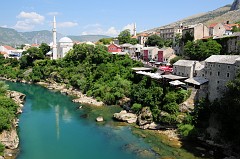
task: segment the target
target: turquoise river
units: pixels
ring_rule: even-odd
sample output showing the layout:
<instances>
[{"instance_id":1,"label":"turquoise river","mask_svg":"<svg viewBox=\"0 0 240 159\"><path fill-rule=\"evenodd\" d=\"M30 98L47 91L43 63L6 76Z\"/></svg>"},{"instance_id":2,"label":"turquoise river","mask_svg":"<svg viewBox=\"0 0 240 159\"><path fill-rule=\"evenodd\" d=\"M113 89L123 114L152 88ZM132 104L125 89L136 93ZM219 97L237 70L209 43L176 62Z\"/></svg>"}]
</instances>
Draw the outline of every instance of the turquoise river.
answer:
<instances>
[{"instance_id":1,"label":"turquoise river","mask_svg":"<svg viewBox=\"0 0 240 159\"><path fill-rule=\"evenodd\" d=\"M15 90L26 94L26 99L22 114L19 117L20 121L18 131L20 139L20 150L17 159L123 159L176 158L183 158L174 156L174 154L178 155L184 151L165 145L161 147L163 154L167 154L165 157L157 155L153 151L150 144L146 140L145 138L133 134L134 126L125 125L112 120L111 117L114 112L119 112L121 108L118 107L94 108L84 105L82 109L77 109L80 105L71 102L71 98L60 93L48 90L40 86L17 83L7 82L10 90ZM106 121L102 123L96 123L95 118L100 115L103 115ZM195 158L193 154L187 152L186 158Z\"/></svg>"}]
</instances>

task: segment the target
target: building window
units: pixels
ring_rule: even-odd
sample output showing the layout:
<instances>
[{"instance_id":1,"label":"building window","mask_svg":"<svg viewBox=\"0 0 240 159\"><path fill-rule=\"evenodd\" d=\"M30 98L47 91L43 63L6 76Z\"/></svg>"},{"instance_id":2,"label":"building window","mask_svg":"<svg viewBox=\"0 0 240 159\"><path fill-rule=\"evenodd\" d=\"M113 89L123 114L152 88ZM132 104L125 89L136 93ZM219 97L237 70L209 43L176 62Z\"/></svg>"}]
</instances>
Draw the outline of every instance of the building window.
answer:
<instances>
[{"instance_id":1,"label":"building window","mask_svg":"<svg viewBox=\"0 0 240 159\"><path fill-rule=\"evenodd\" d=\"M220 65L217 66L220 67Z\"/></svg>"},{"instance_id":2,"label":"building window","mask_svg":"<svg viewBox=\"0 0 240 159\"><path fill-rule=\"evenodd\" d=\"M230 66L228 66L228 69L230 69Z\"/></svg>"},{"instance_id":3,"label":"building window","mask_svg":"<svg viewBox=\"0 0 240 159\"><path fill-rule=\"evenodd\" d=\"M229 78L230 77L230 73L227 73L227 77Z\"/></svg>"},{"instance_id":4,"label":"building window","mask_svg":"<svg viewBox=\"0 0 240 159\"><path fill-rule=\"evenodd\" d=\"M218 73L218 76L220 76L220 72L218 71L217 75Z\"/></svg>"},{"instance_id":5,"label":"building window","mask_svg":"<svg viewBox=\"0 0 240 159\"><path fill-rule=\"evenodd\" d=\"M212 72L210 72L210 77L212 74Z\"/></svg>"},{"instance_id":6,"label":"building window","mask_svg":"<svg viewBox=\"0 0 240 159\"><path fill-rule=\"evenodd\" d=\"M218 84L221 82L217 81L217 85Z\"/></svg>"},{"instance_id":7,"label":"building window","mask_svg":"<svg viewBox=\"0 0 240 159\"><path fill-rule=\"evenodd\" d=\"M204 74L202 74L202 77L204 77Z\"/></svg>"}]
</instances>

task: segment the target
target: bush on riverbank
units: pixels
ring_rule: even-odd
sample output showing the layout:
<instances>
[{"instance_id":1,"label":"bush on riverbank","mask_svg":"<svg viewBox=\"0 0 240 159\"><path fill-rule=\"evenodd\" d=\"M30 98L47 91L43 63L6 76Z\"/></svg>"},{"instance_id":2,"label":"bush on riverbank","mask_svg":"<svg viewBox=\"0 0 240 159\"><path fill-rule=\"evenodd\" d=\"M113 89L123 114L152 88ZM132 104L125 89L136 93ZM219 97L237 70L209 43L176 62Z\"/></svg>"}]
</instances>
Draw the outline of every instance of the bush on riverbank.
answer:
<instances>
[{"instance_id":1,"label":"bush on riverbank","mask_svg":"<svg viewBox=\"0 0 240 159\"><path fill-rule=\"evenodd\" d=\"M0 141L0 156L3 156L3 152L4 152L5 147Z\"/></svg>"},{"instance_id":2,"label":"bush on riverbank","mask_svg":"<svg viewBox=\"0 0 240 159\"><path fill-rule=\"evenodd\" d=\"M5 83L1 81L0 82L0 132L2 132L4 130L8 130L10 129L12 125L12 121L16 115L17 109L18 107L16 103L11 99L7 97L6 96L7 87Z\"/></svg>"}]
</instances>

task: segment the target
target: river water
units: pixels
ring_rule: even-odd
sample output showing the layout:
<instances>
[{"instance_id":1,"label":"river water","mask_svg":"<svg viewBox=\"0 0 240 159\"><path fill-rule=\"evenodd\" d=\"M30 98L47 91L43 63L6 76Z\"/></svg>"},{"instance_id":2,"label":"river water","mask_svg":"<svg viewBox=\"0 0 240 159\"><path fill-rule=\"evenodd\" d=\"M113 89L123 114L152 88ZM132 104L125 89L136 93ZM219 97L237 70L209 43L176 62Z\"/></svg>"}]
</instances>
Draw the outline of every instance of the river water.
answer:
<instances>
[{"instance_id":1,"label":"river water","mask_svg":"<svg viewBox=\"0 0 240 159\"><path fill-rule=\"evenodd\" d=\"M98 111L99 108L91 108L83 105L83 109L76 109L80 105L71 102L71 98L56 92L50 91L42 87L41 86L7 82L9 86L10 90L15 90L26 94L26 101L23 109L23 113L19 116L20 121L19 126L20 148L20 152L17 159L139 159L162 158L159 156L152 152L150 144L145 141L144 138L138 137L132 133L132 127L124 125L118 124L111 119L112 113L121 111L119 107L113 107L105 108L104 111ZM99 115L106 116L106 122L100 123L95 122L95 117ZM174 154L174 148L166 146L167 151ZM175 156L171 156L171 158L180 158ZM188 155L188 158L193 158Z\"/></svg>"}]
</instances>

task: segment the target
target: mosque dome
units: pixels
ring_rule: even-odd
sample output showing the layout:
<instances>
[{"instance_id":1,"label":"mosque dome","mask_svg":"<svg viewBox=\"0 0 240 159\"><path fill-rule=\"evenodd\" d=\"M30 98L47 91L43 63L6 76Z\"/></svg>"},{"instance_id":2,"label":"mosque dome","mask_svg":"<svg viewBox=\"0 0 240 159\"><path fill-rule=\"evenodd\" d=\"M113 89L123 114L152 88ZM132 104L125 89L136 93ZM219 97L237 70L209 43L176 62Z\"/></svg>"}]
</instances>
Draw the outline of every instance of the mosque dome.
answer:
<instances>
[{"instance_id":1,"label":"mosque dome","mask_svg":"<svg viewBox=\"0 0 240 159\"><path fill-rule=\"evenodd\" d=\"M60 39L59 42L60 43L73 43L73 42L70 38L66 37L64 37Z\"/></svg>"},{"instance_id":2,"label":"mosque dome","mask_svg":"<svg viewBox=\"0 0 240 159\"><path fill-rule=\"evenodd\" d=\"M89 41L87 41L86 44L91 45L95 45L95 44Z\"/></svg>"}]
</instances>

